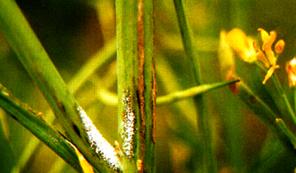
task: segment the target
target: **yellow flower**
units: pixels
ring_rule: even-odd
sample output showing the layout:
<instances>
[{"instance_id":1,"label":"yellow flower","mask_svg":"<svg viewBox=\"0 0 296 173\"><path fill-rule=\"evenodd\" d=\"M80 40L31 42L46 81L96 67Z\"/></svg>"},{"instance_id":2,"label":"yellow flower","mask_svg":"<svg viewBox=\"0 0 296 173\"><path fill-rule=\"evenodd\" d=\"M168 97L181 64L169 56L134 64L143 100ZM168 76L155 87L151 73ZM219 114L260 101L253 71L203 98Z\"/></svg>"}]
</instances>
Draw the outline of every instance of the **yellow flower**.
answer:
<instances>
[{"instance_id":1,"label":"yellow flower","mask_svg":"<svg viewBox=\"0 0 296 173\"><path fill-rule=\"evenodd\" d=\"M261 47L258 47L256 43L253 39L249 37L241 30L237 28L236 28L227 33L227 34L226 38L229 45L238 56L244 61L249 62L247 63L259 62L264 65L265 68L267 68L267 72L262 83L265 84L270 77L271 77L275 70L279 68L279 65L277 65L277 61L278 55L282 53L284 49L285 44L286 43L282 40L277 41L274 47L273 46L277 36L277 34L275 31L267 32L263 29L259 27L258 32L259 32L261 37L262 43Z\"/></svg>"},{"instance_id":2,"label":"yellow flower","mask_svg":"<svg viewBox=\"0 0 296 173\"><path fill-rule=\"evenodd\" d=\"M262 46L261 49L257 49L257 56L259 61L268 69L267 74L266 74L262 83L265 84L270 77L271 77L275 70L279 68L279 65L277 65L277 61L278 55L282 53L284 49L285 43L283 40L279 40L275 45L274 50L272 48L277 36L277 34L274 30L269 33L264 30L265 29L259 28L258 31L260 33L262 42Z\"/></svg>"},{"instance_id":3,"label":"yellow flower","mask_svg":"<svg viewBox=\"0 0 296 173\"><path fill-rule=\"evenodd\" d=\"M237 28L234 29L227 33L226 38L227 41L229 45L234 51L234 52L238 54L241 59L247 62L251 63L256 61L257 60L256 55L256 51L253 44L254 44L254 40L246 35L243 31Z\"/></svg>"},{"instance_id":4,"label":"yellow flower","mask_svg":"<svg viewBox=\"0 0 296 173\"><path fill-rule=\"evenodd\" d=\"M289 86L291 87L295 87L296 85L296 59L295 57L287 63L286 67L286 71L288 75Z\"/></svg>"}]
</instances>

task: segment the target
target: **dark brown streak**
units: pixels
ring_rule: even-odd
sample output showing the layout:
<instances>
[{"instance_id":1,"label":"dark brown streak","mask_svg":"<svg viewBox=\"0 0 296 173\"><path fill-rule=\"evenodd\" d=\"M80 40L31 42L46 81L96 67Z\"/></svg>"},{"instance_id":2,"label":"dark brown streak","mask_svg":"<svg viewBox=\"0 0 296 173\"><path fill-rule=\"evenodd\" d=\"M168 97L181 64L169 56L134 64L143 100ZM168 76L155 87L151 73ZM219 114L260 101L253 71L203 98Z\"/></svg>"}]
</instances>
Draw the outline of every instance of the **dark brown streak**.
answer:
<instances>
[{"instance_id":1,"label":"dark brown streak","mask_svg":"<svg viewBox=\"0 0 296 173\"><path fill-rule=\"evenodd\" d=\"M144 73L144 66L145 62L144 49L144 25L143 6L143 0L138 0L138 17L137 21L138 41L138 62L139 60L138 68L139 72L138 81L138 94L139 98L140 116L140 141L141 145L140 158L137 158L143 160L144 156L145 144L144 139L145 141L145 125L146 127L145 118L145 96L144 98L145 89L144 80L145 82ZM142 172L143 172L143 165L138 165L139 170L137 171Z\"/></svg>"}]
</instances>

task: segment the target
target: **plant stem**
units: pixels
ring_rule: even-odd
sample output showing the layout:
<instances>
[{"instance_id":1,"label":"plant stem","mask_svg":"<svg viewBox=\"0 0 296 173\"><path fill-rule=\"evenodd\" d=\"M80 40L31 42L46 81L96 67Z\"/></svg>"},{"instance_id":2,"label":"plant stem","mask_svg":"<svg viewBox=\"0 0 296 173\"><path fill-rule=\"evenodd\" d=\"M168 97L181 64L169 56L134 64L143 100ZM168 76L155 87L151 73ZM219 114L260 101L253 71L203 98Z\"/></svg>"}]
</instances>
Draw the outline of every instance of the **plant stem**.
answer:
<instances>
[{"instance_id":1,"label":"plant stem","mask_svg":"<svg viewBox=\"0 0 296 173\"><path fill-rule=\"evenodd\" d=\"M144 56L141 57L141 54L139 54L140 62L142 61L142 71L140 67L139 75L143 77L139 77L139 84L143 83L143 86L139 85L139 92L143 88L142 98L140 101L140 105L144 105L142 109L142 117L144 117L144 123L142 123L142 128L144 128L145 140L144 162L144 166L143 171L149 173L156 172L155 157L155 132L156 104L156 82L154 61L153 54L153 47L154 45L153 40L154 21L153 14L153 10L154 0L140 0L139 6L138 23L138 34L142 35L143 39L144 46L143 47L139 41L138 45L138 49L144 51ZM140 30L142 24L144 30ZM142 10L143 16L140 15ZM141 36L139 35L139 39Z\"/></svg>"},{"instance_id":2,"label":"plant stem","mask_svg":"<svg viewBox=\"0 0 296 173\"><path fill-rule=\"evenodd\" d=\"M0 0L0 26L3 33L10 45L16 53L20 61L42 92L53 110L59 121L67 133L71 140L91 164L99 171L107 172L120 169L120 165L114 149L99 132L71 94L67 88L62 78L51 61L49 57L27 22L14 0L12 1Z\"/></svg>"},{"instance_id":3,"label":"plant stem","mask_svg":"<svg viewBox=\"0 0 296 173\"><path fill-rule=\"evenodd\" d=\"M216 160L212 145L211 133L209 121L208 117L206 117L206 106L205 101L202 95L194 97L194 102L197 109L198 107L198 120L199 140L203 142L202 147L203 145L202 158L202 172L209 172L213 173L217 172ZM179 26L181 32L183 44L187 57L190 59L192 66L196 86L202 84L202 80L200 72L200 61L196 51L193 34L188 21L185 9L185 2L182 0L174 0L175 7L177 15Z\"/></svg>"},{"instance_id":4,"label":"plant stem","mask_svg":"<svg viewBox=\"0 0 296 173\"><path fill-rule=\"evenodd\" d=\"M133 0L126 2L122 0L116 0L116 7L117 35L117 53L118 91L118 112L120 128L121 141L123 149L124 159L123 167L124 171L154 172L154 134L155 98L156 100L153 63L153 0L138 0L140 1Z\"/></svg>"},{"instance_id":5,"label":"plant stem","mask_svg":"<svg viewBox=\"0 0 296 173\"><path fill-rule=\"evenodd\" d=\"M117 45L117 59L118 99L118 112L119 126L120 142L120 146L122 146L123 155L122 160L123 172L136 172L137 168L136 164L138 159L140 159L141 149L141 137L138 129L140 129L140 121L139 107L137 97L137 93L136 89L138 85L137 77L138 73L137 66L138 62L137 41L137 0L132 0L126 1L120 0L116 0L115 4L116 6L116 23Z\"/></svg>"},{"instance_id":6,"label":"plant stem","mask_svg":"<svg viewBox=\"0 0 296 173\"><path fill-rule=\"evenodd\" d=\"M273 83L277 90L279 94L283 100L292 120L295 125L296 123L296 116L294 111L291 105L285 92L282 87L281 83L280 83L278 78L276 74L274 74L271 78L273 82Z\"/></svg>"},{"instance_id":7,"label":"plant stem","mask_svg":"<svg viewBox=\"0 0 296 173\"><path fill-rule=\"evenodd\" d=\"M37 112L32 110L29 106L21 102L14 97L12 95L9 91L0 84L0 106L8 112L10 116L21 124L31 132L48 146L62 158L67 162L80 173L82 171L74 149L65 138L56 132L39 117Z\"/></svg>"},{"instance_id":8,"label":"plant stem","mask_svg":"<svg viewBox=\"0 0 296 173\"><path fill-rule=\"evenodd\" d=\"M240 80L231 80L233 81L221 82L210 84L205 84L194 87L192 87L188 89L171 93L167 95L161 96L157 98L157 105L161 105L171 103L185 99L190 97L194 97L198 95L204 94L211 91L215 90L228 85L233 84L239 81Z\"/></svg>"},{"instance_id":9,"label":"plant stem","mask_svg":"<svg viewBox=\"0 0 296 173\"><path fill-rule=\"evenodd\" d=\"M289 137L290 141L293 145L296 150L296 137L287 126L285 122L280 118L276 118L276 123L285 135Z\"/></svg>"}]
</instances>

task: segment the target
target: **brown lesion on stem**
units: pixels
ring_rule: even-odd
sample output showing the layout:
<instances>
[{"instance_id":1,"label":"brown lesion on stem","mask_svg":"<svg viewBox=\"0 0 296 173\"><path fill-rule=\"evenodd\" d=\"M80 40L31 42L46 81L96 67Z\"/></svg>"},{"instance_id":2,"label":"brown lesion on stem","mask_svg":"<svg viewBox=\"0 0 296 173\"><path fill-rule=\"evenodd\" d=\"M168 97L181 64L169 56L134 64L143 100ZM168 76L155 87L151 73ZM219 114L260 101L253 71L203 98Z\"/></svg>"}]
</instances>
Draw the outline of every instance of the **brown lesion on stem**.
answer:
<instances>
[{"instance_id":1,"label":"brown lesion on stem","mask_svg":"<svg viewBox=\"0 0 296 173\"><path fill-rule=\"evenodd\" d=\"M138 0L138 17L137 21L138 41L138 98L140 113L140 121L139 119L140 125L140 137L139 135L140 143L140 148L138 160L143 160L144 156L145 144L145 131L146 127L145 120L145 79L144 72L145 58L144 37L144 17L143 0ZM143 162L139 162L138 164L138 172L143 172Z\"/></svg>"},{"instance_id":2,"label":"brown lesion on stem","mask_svg":"<svg viewBox=\"0 0 296 173\"><path fill-rule=\"evenodd\" d=\"M139 133L139 148L137 160L137 164L138 172L145 172L144 168L145 162L150 163L149 154L151 146L149 145L154 145L155 141L155 122L156 96L156 92L155 71L154 66L150 59L152 55L149 54L151 41L149 36L150 32L150 28L145 28L145 22L151 22L145 17L145 13L151 12L145 8L144 0L138 0L137 32L138 36L137 49L138 47L138 62L137 66L138 70L138 93L139 117Z\"/></svg>"}]
</instances>

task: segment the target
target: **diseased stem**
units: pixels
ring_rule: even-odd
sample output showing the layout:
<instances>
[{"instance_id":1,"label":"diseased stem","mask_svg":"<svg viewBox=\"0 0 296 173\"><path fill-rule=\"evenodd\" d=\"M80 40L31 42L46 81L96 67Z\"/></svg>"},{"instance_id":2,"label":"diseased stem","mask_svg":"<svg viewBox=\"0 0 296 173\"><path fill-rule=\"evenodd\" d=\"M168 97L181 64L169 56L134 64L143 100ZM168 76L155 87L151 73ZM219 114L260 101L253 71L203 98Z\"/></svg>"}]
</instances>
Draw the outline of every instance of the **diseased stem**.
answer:
<instances>
[{"instance_id":1,"label":"diseased stem","mask_svg":"<svg viewBox=\"0 0 296 173\"><path fill-rule=\"evenodd\" d=\"M123 155L123 170L130 172L136 171L141 172L155 172L154 161L154 133L155 101L156 97L155 90L155 82L153 62L153 0L133 0L129 1L117 0L116 3L117 39L117 62L118 84L118 109L119 125Z\"/></svg>"},{"instance_id":2,"label":"diseased stem","mask_svg":"<svg viewBox=\"0 0 296 173\"><path fill-rule=\"evenodd\" d=\"M95 127L92 122L76 101L73 95L71 95L62 78L51 61L49 57L27 22L14 0L13 1L0 0L0 26L3 33L10 45L17 54L19 59L31 77L41 90L55 114L71 140L91 164L99 171L109 172L115 170L120 170L120 165L114 149L100 133ZM14 15L10 15L13 10Z\"/></svg>"},{"instance_id":3,"label":"diseased stem","mask_svg":"<svg viewBox=\"0 0 296 173\"><path fill-rule=\"evenodd\" d=\"M142 48L144 52L143 62L143 66L142 75L140 71L140 75L144 78L138 80L142 80L144 85L138 87L143 87L143 93L144 99L140 101L140 104L144 104L143 110L144 114L142 116L146 119L142 126L144 128L145 140L145 147L143 164L143 172L150 173L156 172L155 155L155 129L156 123L155 125L156 111L156 85L155 70L153 54L153 35L154 25L153 10L154 0L142 0L139 2L143 4L142 9L139 5L138 9L143 11L143 17L138 14L138 34L142 34L144 41L143 40L144 45ZM139 25L141 25L141 20L139 17L141 17L143 21L143 28L142 32L139 32ZM138 48L139 50L140 43L138 43Z\"/></svg>"},{"instance_id":4,"label":"diseased stem","mask_svg":"<svg viewBox=\"0 0 296 173\"><path fill-rule=\"evenodd\" d=\"M118 94L118 114L120 142L121 149L123 153L121 157L122 162L123 172L137 172L137 161L142 159L141 146L143 138L141 136L139 131L141 122L136 88L138 87L138 68L137 66L138 62L137 39L138 41L137 32L137 0L132 0L126 1L120 0L116 0L115 4L116 6L116 23L117 45L117 74L118 88L117 86Z\"/></svg>"},{"instance_id":5,"label":"diseased stem","mask_svg":"<svg viewBox=\"0 0 296 173\"><path fill-rule=\"evenodd\" d=\"M213 173L217 172L217 168L215 156L213 149L211 136L211 132L209 119L206 115L206 106L204 98L201 94L200 96L194 97L195 108L196 107L198 111L198 117L197 115L198 123L198 130L199 130L198 134L199 140L203 142L202 146L203 148L201 152L202 162L201 167L202 165L202 172L209 172ZM200 61L196 51L193 34L188 21L185 8L185 2L182 0L174 0L175 7L177 15L179 27L181 32L184 49L187 56L190 59L192 66L196 86L202 84L202 80L200 72Z\"/></svg>"}]
</instances>

